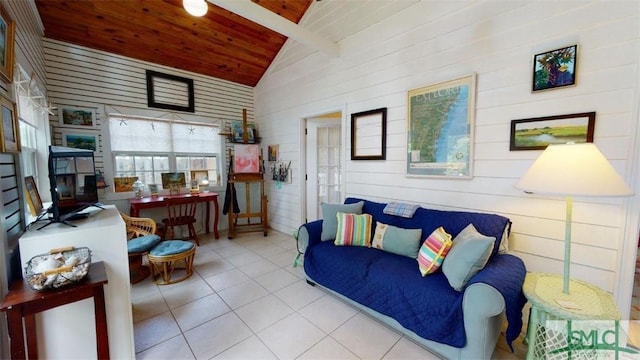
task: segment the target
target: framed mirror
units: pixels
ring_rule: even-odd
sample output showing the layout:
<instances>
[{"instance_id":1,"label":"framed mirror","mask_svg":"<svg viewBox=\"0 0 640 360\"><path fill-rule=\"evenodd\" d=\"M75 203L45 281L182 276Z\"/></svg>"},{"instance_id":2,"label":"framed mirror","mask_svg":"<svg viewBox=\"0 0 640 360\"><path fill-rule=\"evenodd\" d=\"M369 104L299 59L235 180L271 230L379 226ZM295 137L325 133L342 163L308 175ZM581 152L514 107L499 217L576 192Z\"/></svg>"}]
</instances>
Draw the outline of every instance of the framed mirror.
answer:
<instances>
[{"instance_id":1,"label":"framed mirror","mask_svg":"<svg viewBox=\"0 0 640 360\"><path fill-rule=\"evenodd\" d=\"M382 108L358 113L351 114L351 160L386 160L386 118L387 108Z\"/></svg>"}]
</instances>

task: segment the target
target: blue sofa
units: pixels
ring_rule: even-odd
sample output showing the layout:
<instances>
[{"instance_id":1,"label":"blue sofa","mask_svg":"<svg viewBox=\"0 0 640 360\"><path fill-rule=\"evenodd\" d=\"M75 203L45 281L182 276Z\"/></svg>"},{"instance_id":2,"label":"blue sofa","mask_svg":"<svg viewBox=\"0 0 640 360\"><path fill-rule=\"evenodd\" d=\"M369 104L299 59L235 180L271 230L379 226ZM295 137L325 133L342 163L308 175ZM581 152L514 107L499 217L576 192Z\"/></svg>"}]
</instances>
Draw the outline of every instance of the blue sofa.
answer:
<instances>
[{"instance_id":1,"label":"blue sofa","mask_svg":"<svg viewBox=\"0 0 640 360\"><path fill-rule=\"evenodd\" d=\"M347 198L344 204L353 204L363 201L362 212L373 216L371 235L375 231L376 221L406 229L422 229L422 240L441 226L454 238L471 222L479 233L497 238L485 267L472 277L461 291L457 291L452 287L441 269L425 277L421 276L416 259L391 253L371 247L351 246L336 246L333 241L321 241L323 220L318 220L302 225L298 233L299 248L304 249L304 269L310 285L317 285L370 314L441 356L450 359L490 359L506 319L508 323L506 338L509 345L520 334L522 326L522 309L526 301L521 289L526 272L523 261L512 255L498 253L502 236L507 236L511 225L510 220L500 215L468 212L446 211L418 208L411 218L385 214L383 210L387 204L354 198Z\"/></svg>"}]
</instances>

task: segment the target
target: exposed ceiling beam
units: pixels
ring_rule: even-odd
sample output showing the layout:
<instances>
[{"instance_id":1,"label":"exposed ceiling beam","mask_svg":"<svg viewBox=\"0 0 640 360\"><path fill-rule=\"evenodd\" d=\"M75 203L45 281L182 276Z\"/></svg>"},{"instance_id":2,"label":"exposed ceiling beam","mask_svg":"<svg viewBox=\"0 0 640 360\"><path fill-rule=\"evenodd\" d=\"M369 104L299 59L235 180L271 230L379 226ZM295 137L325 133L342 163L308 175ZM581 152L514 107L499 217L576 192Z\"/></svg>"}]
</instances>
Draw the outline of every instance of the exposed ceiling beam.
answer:
<instances>
[{"instance_id":1,"label":"exposed ceiling beam","mask_svg":"<svg viewBox=\"0 0 640 360\"><path fill-rule=\"evenodd\" d=\"M301 26L282 17L248 0L206 0L211 3L279 33L333 57L339 57L340 54L338 45L312 32L307 30Z\"/></svg>"}]
</instances>

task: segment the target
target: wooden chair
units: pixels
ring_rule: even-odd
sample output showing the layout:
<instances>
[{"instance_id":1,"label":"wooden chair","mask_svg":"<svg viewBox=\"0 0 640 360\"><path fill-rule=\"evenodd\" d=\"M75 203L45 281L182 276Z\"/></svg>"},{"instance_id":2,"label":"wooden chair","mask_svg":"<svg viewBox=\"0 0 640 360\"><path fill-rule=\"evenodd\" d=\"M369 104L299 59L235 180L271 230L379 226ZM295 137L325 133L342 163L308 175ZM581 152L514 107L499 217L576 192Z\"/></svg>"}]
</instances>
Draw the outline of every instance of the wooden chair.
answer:
<instances>
[{"instance_id":1,"label":"wooden chair","mask_svg":"<svg viewBox=\"0 0 640 360\"><path fill-rule=\"evenodd\" d=\"M120 213L124 221L127 235L128 243L127 242L129 261L130 283L133 284L140 282L150 275L150 271L148 267L143 265L143 256L145 255L160 242L160 236L156 235L156 224L154 220L149 218L139 218L131 217L125 214Z\"/></svg>"},{"instance_id":2,"label":"wooden chair","mask_svg":"<svg viewBox=\"0 0 640 360\"><path fill-rule=\"evenodd\" d=\"M167 218L162 220L165 228L162 238L164 240L174 240L175 232L174 227L187 226L188 230L188 240L192 240L199 246L199 240L196 233L194 225L196 221L195 213L196 213L198 197L194 196L188 196L190 197L166 198L165 200L167 211Z\"/></svg>"}]
</instances>

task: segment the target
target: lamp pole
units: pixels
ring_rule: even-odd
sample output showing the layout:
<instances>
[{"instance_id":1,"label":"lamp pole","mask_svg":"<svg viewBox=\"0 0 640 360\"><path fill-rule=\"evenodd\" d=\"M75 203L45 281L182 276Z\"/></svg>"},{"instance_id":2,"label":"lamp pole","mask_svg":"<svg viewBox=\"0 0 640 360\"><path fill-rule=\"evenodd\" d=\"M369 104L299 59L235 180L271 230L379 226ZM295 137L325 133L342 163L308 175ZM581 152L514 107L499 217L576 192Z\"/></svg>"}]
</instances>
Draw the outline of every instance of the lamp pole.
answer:
<instances>
[{"instance_id":1,"label":"lamp pole","mask_svg":"<svg viewBox=\"0 0 640 360\"><path fill-rule=\"evenodd\" d=\"M570 264L571 258L570 256L571 236L572 212L572 197L567 195L566 200L566 212L565 227L564 266L563 289L563 293L569 295Z\"/></svg>"}]
</instances>

